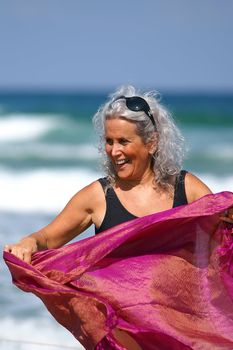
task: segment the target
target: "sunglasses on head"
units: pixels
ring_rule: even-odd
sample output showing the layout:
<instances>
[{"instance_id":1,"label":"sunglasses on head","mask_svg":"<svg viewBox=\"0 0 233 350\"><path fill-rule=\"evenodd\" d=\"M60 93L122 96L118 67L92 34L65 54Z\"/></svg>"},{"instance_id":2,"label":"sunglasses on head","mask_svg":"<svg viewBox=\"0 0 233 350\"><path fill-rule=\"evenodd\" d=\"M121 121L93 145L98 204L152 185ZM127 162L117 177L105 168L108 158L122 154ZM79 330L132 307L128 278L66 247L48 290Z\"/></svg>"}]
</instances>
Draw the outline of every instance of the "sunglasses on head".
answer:
<instances>
[{"instance_id":1,"label":"sunglasses on head","mask_svg":"<svg viewBox=\"0 0 233 350\"><path fill-rule=\"evenodd\" d=\"M154 121L153 115L148 104L144 98L137 96L127 97L123 95L115 99L114 102L121 99L125 99L126 105L129 110L137 112L138 111L142 111L146 113L146 114L150 119L155 128L156 128L155 119Z\"/></svg>"}]
</instances>

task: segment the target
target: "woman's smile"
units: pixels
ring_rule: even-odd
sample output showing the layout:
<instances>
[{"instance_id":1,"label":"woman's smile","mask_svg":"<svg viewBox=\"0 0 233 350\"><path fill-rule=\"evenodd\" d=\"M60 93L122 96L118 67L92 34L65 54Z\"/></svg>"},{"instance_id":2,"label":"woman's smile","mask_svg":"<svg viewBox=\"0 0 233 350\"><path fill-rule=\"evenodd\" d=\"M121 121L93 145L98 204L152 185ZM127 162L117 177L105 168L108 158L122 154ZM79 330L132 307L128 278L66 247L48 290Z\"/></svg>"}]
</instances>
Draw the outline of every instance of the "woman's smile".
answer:
<instances>
[{"instance_id":1,"label":"woman's smile","mask_svg":"<svg viewBox=\"0 0 233 350\"><path fill-rule=\"evenodd\" d=\"M137 133L136 125L133 123L119 118L117 119L110 119L106 121L105 130L105 134L106 144L105 148L108 156L110 158L115 170L118 177L122 179L135 180L140 180L148 171L151 172L151 166L150 145L144 143L142 139Z\"/></svg>"}]
</instances>

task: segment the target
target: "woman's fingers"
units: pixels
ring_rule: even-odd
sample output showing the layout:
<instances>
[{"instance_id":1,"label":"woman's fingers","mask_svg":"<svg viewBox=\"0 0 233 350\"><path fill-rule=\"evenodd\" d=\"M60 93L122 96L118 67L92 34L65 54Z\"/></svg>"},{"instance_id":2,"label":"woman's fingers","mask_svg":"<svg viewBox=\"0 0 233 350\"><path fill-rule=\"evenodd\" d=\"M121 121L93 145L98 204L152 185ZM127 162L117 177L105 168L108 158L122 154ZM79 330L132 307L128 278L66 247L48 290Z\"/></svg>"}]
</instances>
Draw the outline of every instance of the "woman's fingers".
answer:
<instances>
[{"instance_id":1,"label":"woman's fingers","mask_svg":"<svg viewBox=\"0 0 233 350\"><path fill-rule=\"evenodd\" d=\"M219 218L223 221L230 223L233 223L233 207L230 208L224 212L225 213L220 214Z\"/></svg>"},{"instance_id":2,"label":"woman's fingers","mask_svg":"<svg viewBox=\"0 0 233 350\"><path fill-rule=\"evenodd\" d=\"M11 250L11 253L19 258L19 259L24 260L23 258L24 256L22 248L21 248L16 245L17 246L13 246Z\"/></svg>"},{"instance_id":3,"label":"woman's fingers","mask_svg":"<svg viewBox=\"0 0 233 350\"><path fill-rule=\"evenodd\" d=\"M22 246L17 244L15 245L5 245L4 250L5 251L10 253L14 255L20 259L28 263L31 263L32 253L33 255L34 249L22 247Z\"/></svg>"},{"instance_id":4,"label":"woman's fingers","mask_svg":"<svg viewBox=\"0 0 233 350\"><path fill-rule=\"evenodd\" d=\"M23 260L23 255L24 257L22 250L17 247L13 247L11 251L12 254L16 256L20 259Z\"/></svg>"},{"instance_id":5,"label":"woman's fingers","mask_svg":"<svg viewBox=\"0 0 233 350\"><path fill-rule=\"evenodd\" d=\"M25 262L30 264L31 262L32 256L32 252L28 251L25 251L24 254L24 258L23 259Z\"/></svg>"},{"instance_id":6,"label":"woman's fingers","mask_svg":"<svg viewBox=\"0 0 233 350\"><path fill-rule=\"evenodd\" d=\"M7 252L11 252L11 246L9 245L5 245L4 247L4 251Z\"/></svg>"},{"instance_id":7,"label":"woman's fingers","mask_svg":"<svg viewBox=\"0 0 233 350\"><path fill-rule=\"evenodd\" d=\"M233 225L233 219L223 216L218 217L223 221L228 223L232 223Z\"/></svg>"},{"instance_id":8,"label":"woman's fingers","mask_svg":"<svg viewBox=\"0 0 233 350\"><path fill-rule=\"evenodd\" d=\"M233 219L233 207L231 208L229 208L228 212L228 216L232 221Z\"/></svg>"}]
</instances>

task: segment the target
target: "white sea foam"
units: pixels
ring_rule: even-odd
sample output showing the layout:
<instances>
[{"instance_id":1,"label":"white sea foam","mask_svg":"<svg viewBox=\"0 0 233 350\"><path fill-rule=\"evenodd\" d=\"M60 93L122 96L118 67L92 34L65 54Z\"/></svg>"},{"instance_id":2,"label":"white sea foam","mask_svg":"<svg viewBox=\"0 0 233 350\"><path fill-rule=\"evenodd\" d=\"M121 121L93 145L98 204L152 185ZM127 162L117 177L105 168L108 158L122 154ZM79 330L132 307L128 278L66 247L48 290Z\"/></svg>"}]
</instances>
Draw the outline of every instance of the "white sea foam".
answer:
<instances>
[{"instance_id":1,"label":"white sea foam","mask_svg":"<svg viewBox=\"0 0 233 350\"><path fill-rule=\"evenodd\" d=\"M66 170L64 168L59 170L53 169L43 169L32 171L17 172L4 169L0 169L0 181L1 187L0 206L0 210L4 210L20 212L33 212L56 213L61 210L72 196L79 190L102 175L90 170L77 168L70 168ZM223 191L233 191L233 175L220 176L207 174L197 174L211 189L215 193Z\"/></svg>"},{"instance_id":2,"label":"white sea foam","mask_svg":"<svg viewBox=\"0 0 233 350\"><path fill-rule=\"evenodd\" d=\"M11 144L6 145L0 148L0 158L10 160L12 161L22 159L26 159L31 157L36 158L42 160L67 160L76 160L80 159L91 160L98 158L98 152L97 148L90 144L73 145L71 144L56 144L36 143L34 142L29 144L22 144L16 146Z\"/></svg>"},{"instance_id":3,"label":"white sea foam","mask_svg":"<svg viewBox=\"0 0 233 350\"><path fill-rule=\"evenodd\" d=\"M67 170L62 169L60 170L53 169L53 170L42 169L33 171L16 172L2 169L0 171L1 194L0 199L0 209L20 212L24 211L31 212L56 212L61 210L72 196L79 190L88 184L97 179L100 175L93 171L90 171L86 169L74 168Z\"/></svg>"},{"instance_id":4,"label":"white sea foam","mask_svg":"<svg viewBox=\"0 0 233 350\"><path fill-rule=\"evenodd\" d=\"M222 175L216 176L218 175L204 174L197 174L197 175L214 193L216 193L224 191L228 191L233 192L233 175L225 175L227 176Z\"/></svg>"},{"instance_id":5,"label":"white sea foam","mask_svg":"<svg viewBox=\"0 0 233 350\"><path fill-rule=\"evenodd\" d=\"M0 142L6 142L12 141L16 142L28 140L33 139L40 136L44 133L51 129L54 125L54 118L50 115L46 116L37 114L30 115L18 114L11 114L5 117L1 117L0 122Z\"/></svg>"},{"instance_id":6,"label":"white sea foam","mask_svg":"<svg viewBox=\"0 0 233 350\"><path fill-rule=\"evenodd\" d=\"M79 350L84 349L80 343L64 328L48 315L47 317L27 317L23 318L6 317L2 317L0 321L0 346L1 350L61 350L65 350L71 348Z\"/></svg>"}]
</instances>

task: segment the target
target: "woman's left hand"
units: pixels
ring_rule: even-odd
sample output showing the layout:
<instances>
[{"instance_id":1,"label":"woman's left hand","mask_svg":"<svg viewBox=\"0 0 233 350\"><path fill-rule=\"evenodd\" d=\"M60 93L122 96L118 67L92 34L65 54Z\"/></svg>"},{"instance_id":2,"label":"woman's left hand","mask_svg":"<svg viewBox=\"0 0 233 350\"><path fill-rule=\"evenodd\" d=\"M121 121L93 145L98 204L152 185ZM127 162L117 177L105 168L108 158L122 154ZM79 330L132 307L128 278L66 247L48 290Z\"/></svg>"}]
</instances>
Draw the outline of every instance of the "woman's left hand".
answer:
<instances>
[{"instance_id":1,"label":"woman's left hand","mask_svg":"<svg viewBox=\"0 0 233 350\"><path fill-rule=\"evenodd\" d=\"M233 225L233 207L230 208L223 213L220 214L219 218L223 221L230 223L232 223Z\"/></svg>"}]
</instances>

